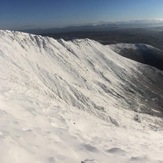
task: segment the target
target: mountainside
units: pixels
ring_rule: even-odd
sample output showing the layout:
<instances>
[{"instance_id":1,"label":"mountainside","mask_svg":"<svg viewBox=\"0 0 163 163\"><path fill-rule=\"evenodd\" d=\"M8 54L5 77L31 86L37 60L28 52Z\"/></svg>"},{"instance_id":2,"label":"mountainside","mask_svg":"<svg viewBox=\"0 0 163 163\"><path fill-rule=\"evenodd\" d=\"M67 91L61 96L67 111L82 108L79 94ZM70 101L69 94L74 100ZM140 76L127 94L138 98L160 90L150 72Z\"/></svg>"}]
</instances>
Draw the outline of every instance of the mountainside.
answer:
<instances>
[{"instance_id":1,"label":"mountainside","mask_svg":"<svg viewBox=\"0 0 163 163\"><path fill-rule=\"evenodd\" d=\"M80 163L98 162L107 163L108 161L113 162L160 162L163 158L162 154L163 150L162 135L163 99L163 72L155 68L125 58L112 51L108 46L104 46L97 42L88 39L68 41L60 40L23 33L7 31L0 31L0 110L0 155L1 153L0 162L5 163L11 162L16 163L30 163L28 162L45 163L62 162L71 163L82 162Z\"/></svg>"},{"instance_id":2,"label":"mountainside","mask_svg":"<svg viewBox=\"0 0 163 163\"><path fill-rule=\"evenodd\" d=\"M153 66L161 70L163 70L163 51L157 48L153 47L149 45L143 44L126 44L122 43L121 45L120 43L118 44L109 45L109 49L110 47L112 50L125 57L148 65Z\"/></svg>"}]
</instances>

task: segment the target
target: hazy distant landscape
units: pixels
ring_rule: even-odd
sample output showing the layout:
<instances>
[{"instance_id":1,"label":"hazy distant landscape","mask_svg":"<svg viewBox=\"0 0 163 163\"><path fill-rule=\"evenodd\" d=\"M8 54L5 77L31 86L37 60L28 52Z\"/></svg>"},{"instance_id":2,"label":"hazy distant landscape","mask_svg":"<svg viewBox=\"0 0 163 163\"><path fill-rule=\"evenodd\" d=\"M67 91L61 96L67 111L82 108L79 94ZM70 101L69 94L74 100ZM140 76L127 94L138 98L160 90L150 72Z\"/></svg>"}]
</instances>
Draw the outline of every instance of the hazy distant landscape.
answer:
<instances>
[{"instance_id":1,"label":"hazy distant landscape","mask_svg":"<svg viewBox=\"0 0 163 163\"><path fill-rule=\"evenodd\" d=\"M78 39L89 38L97 41L101 43L107 45L105 44L124 43L142 43L151 45L163 50L163 27L159 27L141 28L114 28L104 29L92 28L95 30L91 30L89 27L87 30L86 26L84 29L77 28L73 29L66 28L56 32L50 31L48 33L48 30L44 32L40 30L35 31L31 31L31 33L39 33L40 35L52 37L56 39L58 39L62 38L66 40ZM73 30L75 31L70 31Z\"/></svg>"}]
</instances>

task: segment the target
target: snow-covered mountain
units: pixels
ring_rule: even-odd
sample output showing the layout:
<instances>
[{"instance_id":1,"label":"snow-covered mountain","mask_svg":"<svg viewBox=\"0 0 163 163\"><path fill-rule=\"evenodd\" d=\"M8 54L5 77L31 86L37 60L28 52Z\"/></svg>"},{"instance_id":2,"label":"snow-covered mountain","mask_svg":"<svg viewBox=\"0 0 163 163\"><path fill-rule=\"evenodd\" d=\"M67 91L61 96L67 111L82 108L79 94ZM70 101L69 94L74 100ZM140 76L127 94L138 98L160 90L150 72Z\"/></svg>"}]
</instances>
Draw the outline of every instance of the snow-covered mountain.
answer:
<instances>
[{"instance_id":1,"label":"snow-covered mountain","mask_svg":"<svg viewBox=\"0 0 163 163\"><path fill-rule=\"evenodd\" d=\"M149 45L143 44L132 44L121 43L117 44L109 45L109 49L110 47L112 50L125 57L148 65L153 66L161 70L163 70L163 51L159 49Z\"/></svg>"},{"instance_id":2,"label":"snow-covered mountain","mask_svg":"<svg viewBox=\"0 0 163 163\"><path fill-rule=\"evenodd\" d=\"M163 72L157 69L125 58L119 55L108 47L89 39L68 41L60 40L23 33L7 31L0 31L0 132L0 162L5 163L27 163L31 162L36 163L78 163L100 162L104 163L113 162L159 162L163 161L162 123L163 111Z\"/></svg>"}]
</instances>

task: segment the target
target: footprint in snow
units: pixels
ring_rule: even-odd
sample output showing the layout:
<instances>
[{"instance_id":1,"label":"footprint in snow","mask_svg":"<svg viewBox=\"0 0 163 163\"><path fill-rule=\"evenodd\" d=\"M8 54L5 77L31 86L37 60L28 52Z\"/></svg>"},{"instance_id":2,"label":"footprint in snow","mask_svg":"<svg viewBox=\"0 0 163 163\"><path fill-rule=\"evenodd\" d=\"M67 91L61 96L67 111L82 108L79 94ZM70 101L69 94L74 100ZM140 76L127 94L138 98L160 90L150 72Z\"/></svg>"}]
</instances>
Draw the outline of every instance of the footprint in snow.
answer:
<instances>
[{"instance_id":1,"label":"footprint in snow","mask_svg":"<svg viewBox=\"0 0 163 163\"><path fill-rule=\"evenodd\" d=\"M82 147L83 145L84 149L88 151L97 153L98 151L99 150L95 147L89 144L83 144Z\"/></svg>"},{"instance_id":2,"label":"footprint in snow","mask_svg":"<svg viewBox=\"0 0 163 163\"><path fill-rule=\"evenodd\" d=\"M96 160L94 159L87 159L83 161L80 162L83 163L87 163L94 162Z\"/></svg>"},{"instance_id":3,"label":"footprint in snow","mask_svg":"<svg viewBox=\"0 0 163 163\"><path fill-rule=\"evenodd\" d=\"M122 148L120 148L114 147L116 148L112 148L106 151L112 154L118 154L125 155L126 153L126 151L121 149Z\"/></svg>"},{"instance_id":4,"label":"footprint in snow","mask_svg":"<svg viewBox=\"0 0 163 163\"><path fill-rule=\"evenodd\" d=\"M149 162L149 159L145 156L139 156L135 157L131 157L130 160L134 162L136 161L137 162L145 162L143 163L148 162Z\"/></svg>"}]
</instances>

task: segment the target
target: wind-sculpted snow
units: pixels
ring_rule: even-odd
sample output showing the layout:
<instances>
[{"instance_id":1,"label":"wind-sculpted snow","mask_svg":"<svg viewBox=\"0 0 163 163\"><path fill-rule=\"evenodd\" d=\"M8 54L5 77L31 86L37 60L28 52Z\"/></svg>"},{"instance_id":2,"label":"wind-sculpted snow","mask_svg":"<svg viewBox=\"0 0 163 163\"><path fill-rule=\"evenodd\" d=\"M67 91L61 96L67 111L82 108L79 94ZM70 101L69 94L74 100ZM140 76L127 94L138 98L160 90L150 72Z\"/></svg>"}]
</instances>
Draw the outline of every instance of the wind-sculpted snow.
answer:
<instances>
[{"instance_id":1,"label":"wind-sculpted snow","mask_svg":"<svg viewBox=\"0 0 163 163\"><path fill-rule=\"evenodd\" d=\"M105 163L109 162L158 162L163 160L162 154L163 149L161 129L163 110L163 72L152 67L141 64L122 57L106 46L89 39L68 41L60 40L17 32L5 31L0 31L0 132L0 162L5 163L27 163L31 162L42 163L64 162L68 163L85 162L101 162Z\"/></svg>"}]
</instances>

